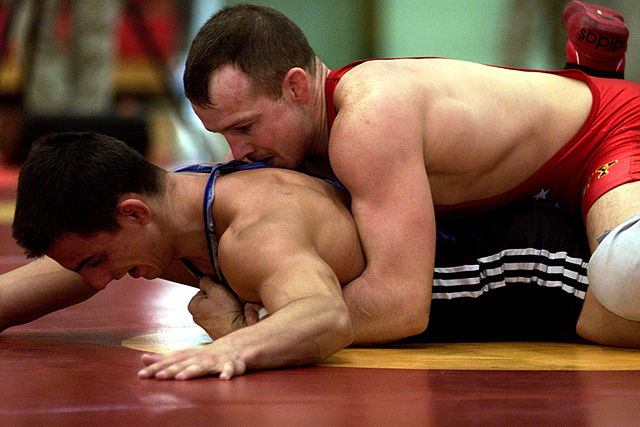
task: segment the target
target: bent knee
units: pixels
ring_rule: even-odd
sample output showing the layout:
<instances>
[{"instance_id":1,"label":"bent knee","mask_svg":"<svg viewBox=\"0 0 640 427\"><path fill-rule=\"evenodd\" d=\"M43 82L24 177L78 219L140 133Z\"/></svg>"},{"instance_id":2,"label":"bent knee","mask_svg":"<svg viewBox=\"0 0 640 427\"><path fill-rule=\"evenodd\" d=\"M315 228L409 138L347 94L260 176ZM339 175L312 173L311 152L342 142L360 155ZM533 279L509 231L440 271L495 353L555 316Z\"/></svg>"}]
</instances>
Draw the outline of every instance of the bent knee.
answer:
<instances>
[{"instance_id":1,"label":"bent knee","mask_svg":"<svg viewBox=\"0 0 640 427\"><path fill-rule=\"evenodd\" d=\"M588 290L581 313L576 326L576 332L581 338L597 344L622 347L631 347L636 348L640 347L640 322L630 320L620 317L603 306L596 298L591 290Z\"/></svg>"},{"instance_id":2,"label":"bent knee","mask_svg":"<svg viewBox=\"0 0 640 427\"><path fill-rule=\"evenodd\" d=\"M609 232L602 240L589 261L588 274L590 288L597 299L607 310L619 316L629 320L640 321L640 213L630 218Z\"/></svg>"}]
</instances>

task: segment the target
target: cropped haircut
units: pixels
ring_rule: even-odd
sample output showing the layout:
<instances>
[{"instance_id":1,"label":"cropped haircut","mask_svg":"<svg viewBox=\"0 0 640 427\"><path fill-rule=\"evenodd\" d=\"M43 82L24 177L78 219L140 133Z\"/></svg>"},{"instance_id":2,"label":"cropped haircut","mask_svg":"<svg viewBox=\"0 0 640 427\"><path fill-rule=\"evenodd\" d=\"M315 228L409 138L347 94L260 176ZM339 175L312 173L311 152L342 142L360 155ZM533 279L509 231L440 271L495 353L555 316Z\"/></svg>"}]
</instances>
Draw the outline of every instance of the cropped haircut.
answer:
<instances>
[{"instance_id":1,"label":"cropped haircut","mask_svg":"<svg viewBox=\"0 0 640 427\"><path fill-rule=\"evenodd\" d=\"M88 132L67 132L46 135L35 141L19 175L15 213L12 228L13 236L29 258L42 257L56 240L68 232L88 237L102 231L113 232L120 228L117 219L119 197L127 193L158 195L164 190L162 175L165 171L147 161L143 156L123 142L109 136Z\"/></svg>"},{"instance_id":2,"label":"cropped haircut","mask_svg":"<svg viewBox=\"0 0 640 427\"><path fill-rule=\"evenodd\" d=\"M238 67L248 78L258 94L263 94L277 100L281 97L283 80L289 70L296 67L302 68L309 72L315 72L316 57L303 32L297 25L282 13L269 7L246 4L241 4L222 9L211 17L201 28L192 42L186 62L183 80L186 97L202 109L216 102L209 97L208 85L211 75L229 64Z\"/></svg>"}]
</instances>

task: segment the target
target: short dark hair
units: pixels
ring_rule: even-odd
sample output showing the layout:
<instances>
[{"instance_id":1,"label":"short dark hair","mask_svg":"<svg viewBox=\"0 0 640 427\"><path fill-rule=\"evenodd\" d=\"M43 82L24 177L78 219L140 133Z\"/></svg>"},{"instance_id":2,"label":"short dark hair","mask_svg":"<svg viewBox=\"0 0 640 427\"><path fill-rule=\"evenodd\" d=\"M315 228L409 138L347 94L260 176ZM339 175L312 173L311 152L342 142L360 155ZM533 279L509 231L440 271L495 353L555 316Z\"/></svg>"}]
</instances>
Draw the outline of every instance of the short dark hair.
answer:
<instances>
[{"instance_id":1,"label":"short dark hair","mask_svg":"<svg viewBox=\"0 0 640 427\"><path fill-rule=\"evenodd\" d=\"M287 72L292 68L299 67L311 72L315 70L316 57L303 32L297 25L282 13L269 7L246 4L240 4L235 6L224 8L212 16L201 28L192 42L187 59L183 79L186 97L195 104L201 107L206 107L214 102L209 98L208 87L210 76L216 71L229 64L237 66L249 79L257 91L278 100L282 94L282 83Z\"/></svg>"},{"instance_id":2,"label":"short dark hair","mask_svg":"<svg viewBox=\"0 0 640 427\"><path fill-rule=\"evenodd\" d=\"M57 238L69 232L84 236L90 236L102 231L115 231L120 228L116 218L119 197L130 192L155 195L160 193L164 188L161 176L164 170L147 161L143 156L123 142L109 136L88 132L64 132L43 136L34 143L19 175L15 212L12 229L13 235L19 245L25 249L25 254L30 258L43 256Z\"/></svg>"}]
</instances>

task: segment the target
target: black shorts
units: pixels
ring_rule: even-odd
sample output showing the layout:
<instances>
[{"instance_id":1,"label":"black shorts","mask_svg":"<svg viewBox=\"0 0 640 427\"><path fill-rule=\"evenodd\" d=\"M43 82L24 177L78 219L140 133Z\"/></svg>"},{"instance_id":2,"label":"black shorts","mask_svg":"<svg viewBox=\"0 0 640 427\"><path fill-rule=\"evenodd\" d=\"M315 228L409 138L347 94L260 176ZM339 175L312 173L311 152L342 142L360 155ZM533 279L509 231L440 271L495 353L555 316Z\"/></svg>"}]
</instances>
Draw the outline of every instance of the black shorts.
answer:
<instances>
[{"instance_id":1,"label":"black shorts","mask_svg":"<svg viewBox=\"0 0 640 427\"><path fill-rule=\"evenodd\" d=\"M524 201L506 207L461 218L437 218L436 264L429 323L426 332L416 337L419 341L554 340L577 339L575 329L588 285L586 268L590 253L585 230L580 218L556 207Z\"/></svg>"}]
</instances>

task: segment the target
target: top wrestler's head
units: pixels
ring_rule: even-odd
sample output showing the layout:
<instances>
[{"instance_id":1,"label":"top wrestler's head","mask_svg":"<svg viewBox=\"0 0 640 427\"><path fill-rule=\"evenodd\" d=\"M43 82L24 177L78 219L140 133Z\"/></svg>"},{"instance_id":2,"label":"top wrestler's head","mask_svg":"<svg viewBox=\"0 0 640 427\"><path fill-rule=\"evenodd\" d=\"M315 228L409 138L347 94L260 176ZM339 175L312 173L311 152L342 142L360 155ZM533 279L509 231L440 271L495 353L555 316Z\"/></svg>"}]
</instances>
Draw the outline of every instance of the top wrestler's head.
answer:
<instances>
[{"instance_id":1,"label":"top wrestler's head","mask_svg":"<svg viewBox=\"0 0 640 427\"><path fill-rule=\"evenodd\" d=\"M313 113L318 104L313 92L319 62L301 29L283 14L269 7L243 4L223 9L211 17L200 30L193 41L187 58L184 79L185 92L196 114L209 131L220 133L225 137L236 160L263 161L273 166L297 168L313 149L316 132Z\"/></svg>"}]
</instances>

